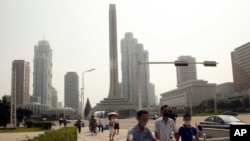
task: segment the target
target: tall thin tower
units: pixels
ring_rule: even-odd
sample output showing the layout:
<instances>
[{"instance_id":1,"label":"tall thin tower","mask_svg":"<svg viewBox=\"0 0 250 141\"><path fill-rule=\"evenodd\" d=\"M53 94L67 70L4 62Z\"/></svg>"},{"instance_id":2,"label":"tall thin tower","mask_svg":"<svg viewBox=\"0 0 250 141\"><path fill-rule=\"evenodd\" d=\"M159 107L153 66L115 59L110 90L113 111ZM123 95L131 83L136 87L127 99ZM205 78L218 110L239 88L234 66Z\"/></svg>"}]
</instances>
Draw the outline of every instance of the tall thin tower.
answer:
<instances>
[{"instance_id":1,"label":"tall thin tower","mask_svg":"<svg viewBox=\"0 0 250 141\"><path fill-rule=\"evenodd\" d=\"M110 4L109 7L109 37L110 43L109 41L110 49L110 75L110 87L109 91L108 98L105 98L98 103L97 104L91 111L90 113L97 111L110 110L116 111L117 113L120 109L124 109L124 107L131 109L138 110L138 106L123 98L119 90L118 73L118 66L117 47L117 43L116 16L116 11L115 4ZM87 116L86 114L87 118L90 118L90 114Z\"/></svg>"},{"instance_id":2,"label":"tall thin tower","mask_svg":"<svg viewBox=\"0 0 250 141\"><path fill-rule=\"evenodd\" d=\"M121 97L119 93L118 70L117 46L117 32L116 15L116 9L115 4L110 4L109 9L109 35L110 57L110 85L109 94L109 98L119 98Z\"/></svg>"}]
</instances>

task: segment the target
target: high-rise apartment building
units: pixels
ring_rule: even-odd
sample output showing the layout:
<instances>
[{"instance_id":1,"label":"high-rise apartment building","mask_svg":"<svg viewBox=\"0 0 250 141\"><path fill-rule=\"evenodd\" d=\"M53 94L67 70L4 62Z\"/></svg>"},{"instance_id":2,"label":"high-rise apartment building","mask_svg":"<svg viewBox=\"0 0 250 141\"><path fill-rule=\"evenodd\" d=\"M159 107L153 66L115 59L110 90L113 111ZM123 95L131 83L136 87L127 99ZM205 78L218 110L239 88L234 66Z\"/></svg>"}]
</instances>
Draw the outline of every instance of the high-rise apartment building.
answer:
<instances>
[{"instance_id":1,"label":"high-rise apartment building","mask_svg":"<svg viewBox=\"0 0 250 141\"><path fill-rule=\"evenodd\" d=\"M234 86L234 92L238 92L239 93L250 89L250 42L247 43L237 48L233 51L231 53L232 67Z\"/></svg>"},{"instance_id":2,"label":"high-rise apartment building","mask_svg":"<svg viewBox=\"0 0 250 141\"><path fill-rule=\"evenodd\" d=\"M196 64L195 65L196 59L194 57L188 56L181 56L176 60L181 61L186 61L191 64L187 64L189 65L187 66L176 67L177 73L177 86L182 83L188 81L193 80L197 80L197 77Z\"/></svg>"},{"instance_id":3,"label":"high-rise apartment building","mask_svg":"<svg viewBox=\"0 0 250 141\"><path fill-rule=\"evenodd\" d=\"M16 106L17 107L23 106L24 105L28 103L29 103L30 99L29 98L30 80L30 67L29 62L27 62L24 60L14 60L12 63L12 95L15 94Z\"/></svg>"},{"instance_id":4,"label":"high-rise apartment building","mask_svg":"<svg viewBox=\"0 0 250 141\"><path fill-rule=\"evenodd\" d=\"M149 96L148 100L149 102L149 106L152 106L157 104L156 100L155 91L155 85L152 83L150 83L149 86Z\"/></svg>"},{"instance_id":5,"label":"high-rise apartment building","mask_svg":"<svg viewBox=\"0 0 250 141\"><path fill-rule=\"evenodd\" d=\"M58 106L58 99L57 90L53 87L52 86L51 100L52 104L51 102L52 105L50 105L54 108L57 108Z\"/></svg>"},{"instance_id":6,"label":"high-rise apartment building","mask_svg":"<svg viewBox=\"0 0 250 141\"><path fill-rule=\"evenodd\" d=\"M121 55L122 65L121 63L122 71L122 93L125 99L126 99L133 103L138 104L138 82L137 78L138 65L138 61L143 62L148 62L148 51L143 50L143 44L139 44L136 38L134 38L132 33L128 32L129 33L125 33L125 37L121 41ZM141 86L140 86L142 97L141 95L142 106L144 107L148 106L149 102L148 100L149 96L149 66L146 64L140 66L140 70Z\"/></svg>"},{"instance_id":7,"label":"high-rise apartment building","mask_svg":"<svg viewBox=\"0 0 250 141\"><path fill-rule=\"evenodd\" d=\"M64 78L64 103L65 101L64 107L70 107L76 110L77 111L79 111L79 78L76 72L67 72L67 73Z\"/></svg>"},{"instance_id":8,"label":"high-rise apartment building","mask_svg":"<svg viewBox=\"0 0 250 141\"><path fill-rule=\"evenodd\" d=\"M40 96L41 98L41 103L47 105L51 105L51 98L52 80L52 51L50 47L49 42L45 40L43 40L38 42L38 45L35 45L34 54L35 52L34 59L34 64L33 83L33 95L36 96Z\"/></svg>"}]
</instances>

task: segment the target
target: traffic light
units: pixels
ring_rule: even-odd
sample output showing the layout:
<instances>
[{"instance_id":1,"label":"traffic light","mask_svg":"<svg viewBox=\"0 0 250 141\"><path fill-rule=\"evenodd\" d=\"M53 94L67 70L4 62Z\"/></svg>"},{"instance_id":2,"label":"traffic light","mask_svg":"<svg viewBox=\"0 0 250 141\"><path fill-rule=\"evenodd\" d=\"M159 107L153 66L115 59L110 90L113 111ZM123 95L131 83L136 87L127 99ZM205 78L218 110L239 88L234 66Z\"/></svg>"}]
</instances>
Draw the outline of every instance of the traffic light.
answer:
<instances>
[{"instance_id":1,"label":"traffic light","mask_svg":"<svg viewBox=\"0 0 250 141\"><path fill-rule=\"evenodd\" d=\"M217 65L216 61L205 61L203 62L204 66L216 66Z\"/></svg>"},{"instance_id":2,"label":"traffic light","mask_svg":"<svg viewBox=\"0 0 250 141\"><path fill-rule=\"evenodd\" d=\"M188 66L188 62L186 61L176 61L174 62L175 66Z\"/></svg>"}]
</instances>

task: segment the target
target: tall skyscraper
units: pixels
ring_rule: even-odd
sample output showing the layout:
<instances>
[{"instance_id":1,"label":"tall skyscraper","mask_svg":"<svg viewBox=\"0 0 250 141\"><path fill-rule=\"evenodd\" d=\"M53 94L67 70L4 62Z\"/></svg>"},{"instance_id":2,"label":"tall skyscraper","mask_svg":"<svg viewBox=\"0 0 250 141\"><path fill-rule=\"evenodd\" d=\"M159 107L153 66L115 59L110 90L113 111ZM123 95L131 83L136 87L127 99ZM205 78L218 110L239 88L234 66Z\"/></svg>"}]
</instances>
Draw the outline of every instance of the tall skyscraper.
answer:
<instances>
[{"instance_id":1,"label":"tall skyscraper","mask_svg":"<svg viewBox=\"0 0 250 141\"><path fill-rule=\"evenodd\" d=\"M249 42L245 44L235 49L235 50L231 52L232 68L234 84L234 92L238 92L239 93L250 89L250 52L250 42Z\"/></svg>"},{"instance_id":2,"label":"tall skyscraper","mask_svg":"<svg viewBox=\"0 0 250 141\"><path fill-rule=\"evenodd\" d=\"M177 67L176 66L177 74L177 85L187 81L193 80L197 80L197 75L196 66L195 62L196 62L195 58L190 56L180 56L179 58L178 56L178 61L186 61L190 63L192 63L187 66Z\"/></svg>"},{"instance_id":3,"label":"tall skyscraper","mask_svg":"<svg viewBox=\"0 0 250 141\"><path fill-rule=\"evenodd\" d=\"M137 90L137 58L136 47L135 47L138 42L136 38L133 38L133 33L125 33L125 39L124 37L121 41L121 57L122 81L122 89L123 97L131 102L135 102L133 98L133 95L137 96L138 91ZM136 103L138 103L137 101Z\"/></svg>"},{"instance_id":4,"label":"tall skyscraper","mask_svg":"<svg viewBox=\"0 0 250 141\"><path fill-rule=\"evenodd\" d=\"M122 66L122 86L123 94L124 98L128 100L133 103L138 104L138 83L137 77L138 67L138 61L143 62L148 62L148 51L144 50L143 48L143 44L138 43L137 39L133 37L133 33L127 32L129 33L125 33L125 39L124 37L121 41ZM139 86L140 87L142 96L141 95L142 106L145 107L149 105L149 96L150 92L149 87L149 65L145 64L140 66L140 70L141 86Z\"/></svg>"},{"instance_id":5,"label":"tall skyscraper","mask_svg":"<svg viewBox=\"0 0 250 141\"><path fill-rule=\"evenodd\" d=\"M29 103L30 99L29 97L30 79L30 67L29 62L27 62L24 60L14 60L12 63L12 86L11 86L13 91L11 92L16 94L16 106L19 107L24 105L28 103Z\"/></svg>"},{"instance_id":6,"label":"tall skyscraper","mask_svg":"<svg viewBox=\"0 0 250 141\"><path fill-rule=\"evenodd\" d=\"M150 83L149 86L149 92L150 90L149 95L149 99L148 97L149 102L149 106L152 106L157 104L156 100L155 89L155 85L152 83Z\"/></svg>"},{"instance_id":7,"label":"tall skyscraper","mask_svg":"<svg viewBox=\"0 0 250 141\"><path fill-rule=\"evenodd\" d=\"M33 95L36 96L40 96L41 98L41 102L42 104L51 105L51 99L52 81L52 51L50 47L49 42L45 40L43 40L38 42L38 45L35 46L34 53L34 64L33 83Z\"/></svg>"},{"instance_id":8,"label":"tall skyscraper","mask_svg":"<svg viewBox=\"0 0 250 141\"><path fill-rule=\"evenodd\" d=\"M77 111L79 111L79 78L76 72L67 72L67 73L64 78L64 102L65 102L64 106L66 107L70 107L76 110Z\"/></svg>"},{"instance_id":9,"label":"tall skyscraper","mask_svg":"<svg viewBox=\"0 0 250 141\"><path fill-rule=\"evenodd\" d=\"M120 98L121 96L119 92L118 72L118 66L117 49L117 33L116 16L116 9L115 4L110 4L109 9L109 34L110 58L110 83L109 94L109 98Z\"/></svg>"},{"instance_id":10,"label":"tall skyscraper","mask_svg":"<svg viewBox=\"0 0 250 141\"><path fill-rule=\"evenodd\" d=\"M51 102L53 108L57 108L58 106L58 99L57 90L53 87L52 86L51 100L52 104Z\"/></svg>"}]
</instances>

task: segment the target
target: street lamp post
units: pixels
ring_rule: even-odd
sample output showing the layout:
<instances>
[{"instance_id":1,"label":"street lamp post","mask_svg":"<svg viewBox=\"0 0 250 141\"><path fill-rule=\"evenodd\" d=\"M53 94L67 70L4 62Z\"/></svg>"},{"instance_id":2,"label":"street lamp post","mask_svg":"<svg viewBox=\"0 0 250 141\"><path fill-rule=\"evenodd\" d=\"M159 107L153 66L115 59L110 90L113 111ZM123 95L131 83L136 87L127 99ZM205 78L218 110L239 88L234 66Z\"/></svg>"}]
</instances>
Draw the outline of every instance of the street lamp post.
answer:
<instances>
[{"instance_id":1,"label":"street lamp post","mask_svg":"<svg viewBox=\"0 0 250 141\"><path fill-rule=\"evenodd\" d=\"M84 104L84 73L93 71L94 70L96 69L94 68L92 69L90 69L82 72L82 82L81 95L81 117L83 120L84 116L84 110L83 112Z\"/></svg>"},{"instance_id":2,"label":"street lamp post","mask_svg":"<svg viewBox=\"0 0 250 141\"><path fill-rule=\"evenodd\" d=\"M141 100L142 100L140 84L141 84L140 71L140 65L145 64L174 64L176 67L181 66L188 66L190 64L204 64L202 65L212 67L217 65L218 63L216 61L212 61L196 62L192 62L182 61L176 60L178 61L170 62L142 62L138 61L137 70L137 84L138 100L138 106L140 111L142 108L142 104ZM193 111L192 106L188 105L190 106L190 111L194 112Z\"/></svg>"}]
</instances>

